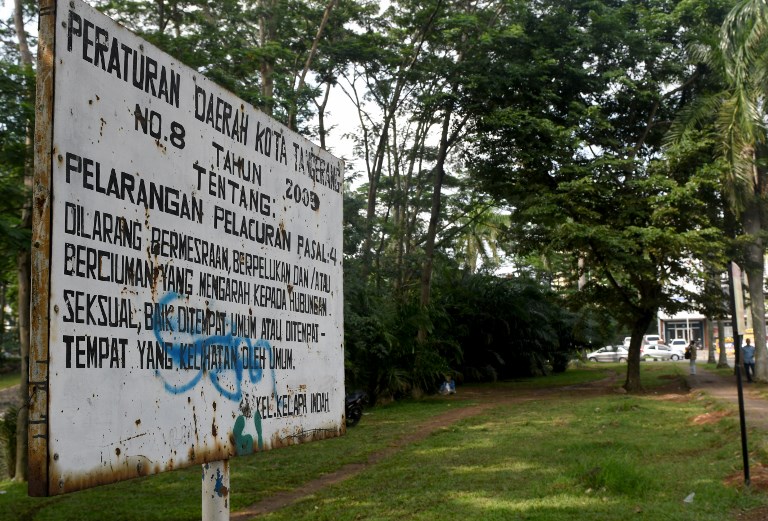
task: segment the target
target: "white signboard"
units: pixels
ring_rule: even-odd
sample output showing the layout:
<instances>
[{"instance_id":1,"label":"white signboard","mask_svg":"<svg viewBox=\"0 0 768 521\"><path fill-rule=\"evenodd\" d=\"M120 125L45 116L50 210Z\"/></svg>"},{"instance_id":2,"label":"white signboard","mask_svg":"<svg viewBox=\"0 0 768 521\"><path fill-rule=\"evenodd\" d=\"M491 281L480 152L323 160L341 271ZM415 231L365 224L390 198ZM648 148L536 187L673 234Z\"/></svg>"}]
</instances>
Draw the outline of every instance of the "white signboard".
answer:
<instances>
[{"instance_id":1,"label":"white signboard","mask_svg":"<svg viewBox=\"0 0 768 521\"><path fill-rule=\"evenodd\" d=\"M57 494L124 479L344 433L342 255L342 162L78 0L58 1L56 7L50 241L48 417L48 494Z\"/></svg>"}]
</instances>

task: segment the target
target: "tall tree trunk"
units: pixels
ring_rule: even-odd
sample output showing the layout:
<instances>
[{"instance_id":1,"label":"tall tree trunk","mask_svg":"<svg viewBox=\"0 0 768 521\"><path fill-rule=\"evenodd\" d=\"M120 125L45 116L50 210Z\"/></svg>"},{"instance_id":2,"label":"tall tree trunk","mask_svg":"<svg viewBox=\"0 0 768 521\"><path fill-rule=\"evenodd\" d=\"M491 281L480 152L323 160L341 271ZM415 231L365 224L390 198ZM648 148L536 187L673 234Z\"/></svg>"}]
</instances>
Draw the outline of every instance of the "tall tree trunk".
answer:
<instances>
[{"instance_id":1,"label":"tall tree trunk","mask_svg":"<svg viewBox=\"0 0 768 521\"><path fill-rule=\"evenodd\" d=\"M438 15L442 10L443 0L439 0L424 25L418 29L414 37L414 44L408 60L399 70L397 74L397 79L391 95L384 109L382 128L374 160L374 168L369 170L368 202L366 212L365 230L362 249L363 263L361 275L366 280L370 271L376 206L378 195L378 185L382 173L386 151L389 141L389 132L392 121L402 103L403 91L408 83L407 75L417 62L425 43L427 37L434 29L434 23Z\"/></svg>"},{"instance_id":2,"label":"tall tree trunk","mask_svg":"<svg viewBox=\"0 0 768 521\"><path fill-rule=\"evenodd\" d=\"M727 349L726 347L724 330L725 326L722 319L717 319L718 329L718 345L719 349L718 368L727 368L729 367L727 355Z\"/></svg>"},{"instance_id":3,"label":"tall tree trunk","mask_svg":"<svg viewBox=\"0 0 768 521\"><path fill-rule=\"evenodd\" d=\"M30 346L30 298L31 276L31 258L29 250L25 249L18 253L17 258L18 282L18 302L21 368L21 378L19 392L21 401L17 421L17 446L15 480L20 481L26 481L28 474L28 456L27 452L28 422L28 370ZM14 22L22 64L30 71L33 67L33 57L29 47L23 17L22 0L15 0L14 7ZM31 199L29 197L22 212L21 226L26 229L32 229ZM31 189L33 163L29 159L25 163L25 185ZM28 129L28 153L27 157L31 157L31 125Z\"/></svg>"},{"instance_id":4,"label":"tall tree trunk","mask_svg":"<svg viewBox=\"0 0 768 521\"><path fill-rule=\"evenodd\" d=\"M708 358L707 363L712 364L716 364L716 348L714 342L714 326L712 318L707 318L707 324L705 332L707 336L708 354Z\"/></svg>"},{"instance_id":5,"label":"tall tree trunk","mask_svg":"<svg viewBox=\"0 0 768 521\"><path fill-rule=\"evenodd\" d=\"M756 379L762 382L768 381L768 353L766 349L765 318L765 303L763 290L765 245L762 236L763 222L762 200L757 194L747 204L742 214L742 221L745 233L752 239L746 247L744 272L746 272L750 299L750 307L753 326L754 343L755 347ZM735 346L736 350L741 346Z\"/></svg>"},{"instance_id":6,"label":"tall tree trunk","mask_svg":"<svg viewBox=\"0 0 768 521\"><path fill-rule=\"evenodd\" d=\"M325 9L322 20L312 44L311 48L303 69L300 75L298 83L294 90L294 97L291 103L287 123L290 130L297 130L298 98L302 89L304 88L307 74L309 70L317 50L321 36L330 16L330 14L337 0L330 0Z\"/></svg>"},{"instance_id":7,"label":"tall tree trunk","mask_svg":"<svg viewBox=\"0 0 768 521\"><path fill-rule=\"evenodd\" d=\"M413 219L420 212L417 208L421 193L421 186L416 182L416 192L409 198L414 181L414 172L421 169L417 167L423 159L424 144L429 133L430 125L423 121L419 121L413 137L413 144L407 156L407 167L398 189L400 196L400 215L397 224L396 260L397 272L396 291L399 292L411 278L411 270L404 262L410 253L413 243L415 223Z\"/></svg>"},{"instance_id":8,"label":"tall tree trunk","mask_svg":"<svg viewBox=\"0 0 768 521\"><path fill-rule=\"evenodd\" d=\"M24 25L22 2L22 0L15 0L14 5L14 25L17 36L19 49L21 57L21 61L24 66L32 67L34 59L28 44L26 31Z\"/></svg>"},{"instance_id":9,"label":"tall tree trunk","mask_svg":"<svg viewBox=\"0 0 768 521\"><path fill-rule=\"evenodd\" d=\"M29 411L28 404L30 336L30 313L31 257L30 252L25 250L19 253L17 257L18 281L19 281L18 294L21 366L20 370L21 376L19 390L21 404L17 418L17 444L15 481L27 481L28 456L27 445ZM25 210L24 220L29 222L31 229L31 214L30 210Z\"/></svg>"},{"instance_id":10,"label":"tall tree trunk","mask_svg":"<svg viewBox=\"0 0 768 521\"><path fill-rule=\"evenodd\" d=\"M317 100L313 100L318 110L318 133L320 141L320 145L323 150L327 150L326 139L328 131L325 124L325 113L329 99L329 95L331 88L331 83L327 82L325 92L321 103L317 103Z\"/></svg>"},{"instance_id":11,"label":"tall tree trunk","mask_svg":"<svg viewBox=\"0 0 768 521\"><path fill-rule=\"evenodd\" d=\"M432 202L430 219L425 246L425 257L422 270L421 283L420 302L422 309L428 308L431 300L431 285L434 263L434 255L436 238L442 205L442 187L445 175L445 166L449 145L449 134L452 110L446 110L442 127L439 151L434 171ZM424 325L420 325L418 333L418 339L421 343L426 340L427 332Z\"/></svg>"},{"instance_id":12,"label":"tall tree trunk","mask_svg":"<svg viewBox=\"0 0 768 521\"><path fill-rule=\"evenodd\" d=\"M405 81L401 76L397 84L389 104L385 109L383 126L374 158L374 164L368 175L369 179L367 198L365 229L362 254L364 260L361 274L363 279L367 279L371 265L372 247L376 216L376 207L378 200L379 183L383 169L389 141L390 129L392 121L401 102L400 98Z\"/></svg>"},{"instance_id":13,"label":"tall tree trunk","mask_svg":"<svg viewBox=\"0 0 768 521\"><path fill-rule=\"evenodd\" d=\"M635 323L632 326L632 330L628 358L627 377L624 385L624 389L629 392L638 392L642 390L642 385L640 375L640 352L645 334L657 314L652 310L637 314Z\"/></svg>"},{"instance_id":14,"label":"tall tree trunk","mask_svg":"<svg viewBox=\"0 0 768 521\"><path fill-rule=\"evenodd\" d=\"M261 93L263 100L261 109L269 116L273 116L274 98L274 66L271 57L263 57L260 65L261 87ZM258 5L261 11L259 18L259 42L261 49L265 49L268 43L275 39L274 19L274 15L275 2L271 0L259 0Z\"/></svg>"}]
</instances>

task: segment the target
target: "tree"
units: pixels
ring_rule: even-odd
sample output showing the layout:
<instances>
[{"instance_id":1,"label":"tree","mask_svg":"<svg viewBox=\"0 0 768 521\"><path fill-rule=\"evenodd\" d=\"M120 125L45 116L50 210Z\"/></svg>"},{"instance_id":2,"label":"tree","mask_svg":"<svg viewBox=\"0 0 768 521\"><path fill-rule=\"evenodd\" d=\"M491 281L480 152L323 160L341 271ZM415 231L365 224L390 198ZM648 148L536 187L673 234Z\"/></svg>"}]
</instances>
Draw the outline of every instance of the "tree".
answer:
<instances>
[{"instance_id":1,"label":"tree","mask_svg":"<svg viewBox=\"0 0 768 521\"><path fill-rule=\"evenodd\" d=\"M472 169L485 182L487 189L514 208L513 227L521 252L562 251L584 258L592 276L580 295L598 304L633 331L625 389L640 390L639 366L641 341L660 307L674 313L695 297L682 283L698 271L697 259L720 260L720 232L708 219L700 192L714 183L708 171L663 160L662 139L671 118L694 97L699 73L684 66L684 45L694 30L680 23L689 5L658 1L613 3L578 1L540 3L537 9L524 10L488 47L490 72L473 95L486 100L487 110L476 117Z\"/></svg>"},{"instance_id":2,"label":"tree","mask_svg":"<svg viewBox=\"0 0 768 521\"><path fill-rule=\"evenodd\" d=\"M768 199L768 144L764 125L768 92L764 79L767 72L768 40L764 34L768 25L768 8L763 1L742 0L733 8L722 25L720 45L728 88L721 105L719 124L722 135L725 155L731 166L731 176L727 181L734 213L741 216L743 231L748 237L744 250L744 266L747 276L756 353L755 362L755 376L758 381L768 381L768 351L766 347L764 281L765 233L768 229L768 215L765 210Z\"/></svg>"},{"instance_id":3,"label":"tree","mask_svg":"<svg viewBox=\"0 0 768 521\"><path fill-rule=\"evenodd\" d=\"M474 194L470 194L470 199L462 204L465 209L443 234L440 246L451 243L457 261L471 273L476 273L481 266L494 268L498 266L502 259L499 246L509 225L509 216L498 212L495 206L476 200Z\"/></svg>"},{"instance_id":4,"label":"tree","mask_svg":"<svg viewBox=\"0 0 768 521\"><path fill-rule=\"evenodd\" d=\"M314 72L320 73L320 84L334 81L332 71L344 67L345 53L336 51L352 33L344 27L371 7L351 0L263 0L207 2L200 0L102 0L97 6L109 15L189 66L202 72L210 79L295 130L301 130L311 116L318 92L311 77Z\"/></svg>"},{"instance_id":5,"label":"tree","mask_svg":"<svg viewBox=\"0 0 768 521\"><path fill-rule=\"evenodd\" d=\"M0 237L3 270L12 265L8 256L15 255L14 267L17 276L18 314L18 329L21 361L21 379L19 392L22 405L19 409L17 424L17 448L15 480L27 480L27 457L28 379L27 370L29 358L30 334L30 291L31 279L30 241L32 222L31 204L32 156L32 133L34 125L34 64L25 24L32 6L16 0L13 19L14 35L13 48L4 47L0 62L0 92L0 174L0 227L4 232Z\"/></svg>"}]
</instances>

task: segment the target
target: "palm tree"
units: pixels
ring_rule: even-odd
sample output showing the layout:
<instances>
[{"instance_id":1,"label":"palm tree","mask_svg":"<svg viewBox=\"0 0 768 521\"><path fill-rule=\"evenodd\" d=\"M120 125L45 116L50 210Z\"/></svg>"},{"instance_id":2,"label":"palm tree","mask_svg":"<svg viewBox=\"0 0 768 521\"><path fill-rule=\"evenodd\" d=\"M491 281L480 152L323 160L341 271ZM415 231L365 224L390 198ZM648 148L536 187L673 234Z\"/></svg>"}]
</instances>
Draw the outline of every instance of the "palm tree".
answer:
<instances>
[{"instance_id":1,"label":"palm tree","mask_svg":"<svg viewBox=\"0 0 768 521\"><path fill-rule=\"evenodd\" d=\"M765 243L762 235L768 228L766 209L768 190L768 148L764 121L768 99L768 66L768 5L762 0L741 0L728 14L722 26L720 36L720 52L728 96L723 98L717 125L721 129L725 155L731 167L731 177L728 184L731 206L741 218L744 233L750 238L744 253L756 347L756 378L761 381L768 381L768 353L766 349L765 320L765 305L763 288Z\"/></svg>"},{"instance_id":2,"label":"palm tree","mask_svg":"<svg viewBox=\"0 0 768 521\"><path fill-rule=\"evenodd\" d=\"M682 143L686 138L686 132L693 128L713 128L721 148L720 153L729 165L723 179L723 193L728 207L725 212L739 219L745 236L743 256L744 270L747 276L752 324L765 324L765 303L763 290L765 241L764 230L768 230L768 216L766 212L768 189L768 154L764 121L768 100L768 63L765 58L768 53L768 7L763 0L741 0L727 15L715 40L688 47L692 60L715 72L723 83L723 90L701 98L684 111L680 122L673 126L669 136L671 143ZM756 365L756 377L762 381L768 381L768 352L766 348L765 327L755 327Z\"/></svg>"},{"instance_id":3,"label":"palm tree","mask_svg":"<svg viewBox=\"0 0 768 521\"><path fill-rule=\"evenodd\" d=\"M485 205L474 205L469 212L458 220L454 245L456 257L471 273L476 273L480 262L484 266L498 265L501 259L498 246L504 230L509 227L510 219L509 215L497 213L492 207Z\"/></svg>"}]
</instances>

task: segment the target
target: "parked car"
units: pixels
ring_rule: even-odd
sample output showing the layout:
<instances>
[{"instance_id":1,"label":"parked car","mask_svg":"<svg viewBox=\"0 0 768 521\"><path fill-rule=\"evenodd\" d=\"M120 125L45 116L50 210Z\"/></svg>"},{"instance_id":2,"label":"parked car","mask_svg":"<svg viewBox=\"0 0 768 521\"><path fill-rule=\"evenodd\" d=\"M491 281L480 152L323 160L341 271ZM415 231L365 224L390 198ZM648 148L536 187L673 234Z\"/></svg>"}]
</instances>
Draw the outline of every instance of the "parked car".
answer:
<instances>
[{"instance_id":1,"label":"parked car","mask_svg":"<svg viewBox=\"0 0 768 521\"><path fill-rule=\"evenodd\" d=\"M672 351L671 361L672 360L680 360L684 359L684 357L685 347L673 346L669 346Z\"/></svg>"},{"instance_id":2,"label":"parked car","mask_svg":"<svg viewBox=\"0 0 768 521\"><path fill-rule=\"evenodd\" d=\"M644 345L653 344L663 344L663 340L662 342L660 335L644 335L643 339L643 343Z\"/></svg>"},{"instance_id":3,"label":"parked car","mask_svg":"<svg viewBox=\"0 0 768 521\"><path fill-rule=\"evenodd\" d=\"M626 362L628 357L628 351L622 346L606 346L586 355L587 359L592 362Z\"/></svg>"},{"instance_id":4,"label":"parked car","mask_svg":"<svg viewBox=\"0 0 768 521\"><path fill-rule=\"evenodd\" d=\"M684 358L684 351L676 347L674 348L663 344L653 343L655 344L644 345L641 357L646 359L661 360L679 360Z\"/></svg>"},{"instance_id":5,"label":"parked car","mask_svg":"<svg viewBox=\"0 0 768 521\"><path fill-rule=\"evenodd\" d=\"M683 350L688 346L688 341L684 339L678 338L679 339L674 339L669 342L669 346L672 347L677 347Z\"/></svg>"},{"instance_id":6,"label":"parked car","mask_svg":"<svg viewBox=\"0 0 768 521\"><path fill-rule=\"evenodd\" d=\"M623 347L627 349L629 349L631 340L631 337L625 337L623 341Z\"/></svg>"}]
</instances>

